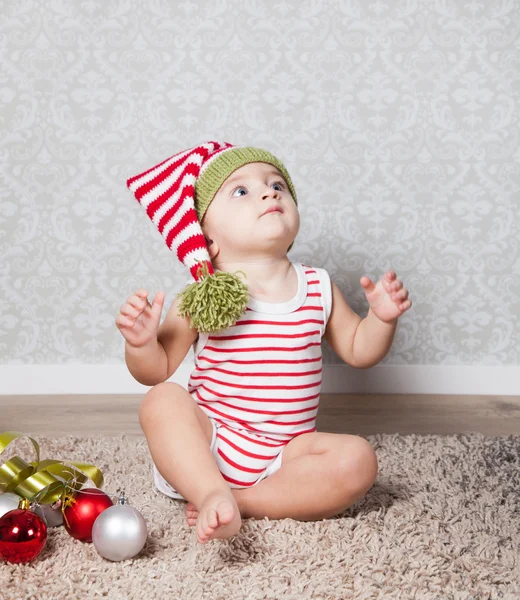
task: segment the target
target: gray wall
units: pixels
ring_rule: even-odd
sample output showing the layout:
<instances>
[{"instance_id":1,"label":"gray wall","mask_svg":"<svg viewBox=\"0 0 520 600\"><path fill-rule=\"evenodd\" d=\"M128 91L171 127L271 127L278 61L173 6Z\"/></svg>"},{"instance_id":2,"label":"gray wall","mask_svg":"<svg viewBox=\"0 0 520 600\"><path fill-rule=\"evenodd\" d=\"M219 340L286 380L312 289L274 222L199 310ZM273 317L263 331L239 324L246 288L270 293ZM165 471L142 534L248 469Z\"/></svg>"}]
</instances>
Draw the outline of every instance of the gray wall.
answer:
<instances>
[{"instance_id":1,"label":"gray wall","mask_svg":"<svg viewBox=\"0 0 520 600\"><path fill-rule=\"evenodd\" d=\"M0 171L0 360L2 364L124 363L124 341L114 324L115 316L127 296L138 287L147 287L151 299L159 289L167 293L163 316L189 273L170 251L124 184L127 178L200 141L214 140L265 147L284 161L297 188L302 227L289 258L327 269L355 311L365 317L368 306L359 279L364 273L376 281L391 267L405 283L414 305L400 320L394 344L385 364L519 364L520 265L519 244L520 160L519 137L520 50L520 1L469 2L463 0L363 2L219 2L59 1L2 2L0 14ZM325 343L324 363L342 363Z\"/></svg>"}]
</instances>

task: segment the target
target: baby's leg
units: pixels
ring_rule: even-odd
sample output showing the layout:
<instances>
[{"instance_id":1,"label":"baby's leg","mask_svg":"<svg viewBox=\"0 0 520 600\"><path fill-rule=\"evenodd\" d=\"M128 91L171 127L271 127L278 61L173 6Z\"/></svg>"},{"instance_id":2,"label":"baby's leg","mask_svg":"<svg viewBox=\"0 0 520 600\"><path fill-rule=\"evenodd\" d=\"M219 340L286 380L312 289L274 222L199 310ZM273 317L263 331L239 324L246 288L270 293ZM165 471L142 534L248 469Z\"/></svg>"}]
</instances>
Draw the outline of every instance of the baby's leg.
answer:
<instances>
[{"instance_id":1,"label":"baby's leg","mask_svg":"<svg viewBox=\"0 0 520 600\"><path fill-rule=\"evenodd\" d=\"M213 538L227 538L237 533L241 526L240 510L228 484L222 476L210 448L211 434L211 423L188 392L181 386L174 383L165 382L155 386L148 391L139 409L139 420L146 437L152 458L162 476L185 498L192 502L199 511L197 523L197 535L200 542L204 543ZM197 411L201 411L207 421L210 431L206 431L198 416Z\"/></svg>"}]
</instances>

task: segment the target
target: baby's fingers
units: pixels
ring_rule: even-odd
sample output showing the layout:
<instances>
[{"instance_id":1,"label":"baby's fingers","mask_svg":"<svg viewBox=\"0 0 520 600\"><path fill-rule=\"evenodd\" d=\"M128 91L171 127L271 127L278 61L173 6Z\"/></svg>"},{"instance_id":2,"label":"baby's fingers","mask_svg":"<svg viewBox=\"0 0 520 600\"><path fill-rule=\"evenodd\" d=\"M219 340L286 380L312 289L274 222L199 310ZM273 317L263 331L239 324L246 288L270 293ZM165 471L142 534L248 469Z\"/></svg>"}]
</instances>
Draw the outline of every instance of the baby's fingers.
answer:
<instances>
[{"instance_id":1,"label":"baby's fingers","mask_svg":"<svg viewBox=\"0 0 520 600\"><path fill-rule=\"evenodd\" d=\"M152 312L157 313L157 311L160 316L164 303L165 297L165 295L163 291L159 291L154 298L151 307Z\"/></svg>"},{"instance_id":2,"label":"baby's fingers","mask_svg":"<svg viewBox=\"0 0 520 600\"><path fill-rule=\"evenodd\" d=\"M151 318L153 323L155 327L158 327L162 311L163 305L164 305L165 295L163 291L159 291L154 298L152 304L150 308L151 312Z\"/></svg>"},{"instance_id":3,"label":"baby's fingers","mask_svg":"<svg viewBox=\"0 0 520 600\"><path fill-rule=\"evenodd\" d=\"M401 311L404 311L409 309L412 305L412 301L410 300L406 300L406 301L402 303L399 307Z\"/></svg>"},{"instance_id":4,"label":"baby's fingers","mask_svg":"<svg viewBox=\"0 0 520 600\"><path fill-rule=\"evenodd\" d=\"M140 289L134 294L128 298L127 303L140 311L142 311L147 305L150 306L147 297L148 295L146 290Z\"/></svg>"},{"instance_id":5,"label":"baby's fingers","mask_svg":"<svg viewBox=\"0 0 520 600\"><path fill-rule=\"evenodd\" d=\"M145 303L142 303L136 307L137 306L129 301L120 307L120 314L134 320L142 313L145 308Z\"/></svg>"},{"instance_id":6,"label":"baby's fingers","mask_svg":"<svg viewBox=\"0 0 520 600\"><path fill-rule=\"evenodd\" d=\"M130 319L130 318L119 313L116 318L115 322L117 327L120 328L128 327L132 327L135 321L135 319Z\"/></svg>"},{"instance_id":7,"label":"baby's fingers","mask_svg":"<svg viewBox=\"0 0 520 600\"><path fill-rule=\"evenodd\" d=\"M392 295L392 299L395 301L402 301L406 300L408 295L408 291L404 288L403 289L397 292L393 292Z\"/></svg>"}]
</instances>

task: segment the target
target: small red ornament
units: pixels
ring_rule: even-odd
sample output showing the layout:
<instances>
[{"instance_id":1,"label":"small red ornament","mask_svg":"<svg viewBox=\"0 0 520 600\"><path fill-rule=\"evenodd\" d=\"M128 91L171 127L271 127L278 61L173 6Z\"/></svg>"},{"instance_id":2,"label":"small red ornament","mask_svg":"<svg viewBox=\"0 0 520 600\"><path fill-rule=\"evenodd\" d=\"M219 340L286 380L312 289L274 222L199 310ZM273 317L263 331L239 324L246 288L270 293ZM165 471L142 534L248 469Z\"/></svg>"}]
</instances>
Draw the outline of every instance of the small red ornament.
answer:
<instances>
[{"instance_id":1,"label":"small red ornament","mask_svg":"<svg viewBox=\"0 0 520 600\"><path fill-rule=\"evenodd\" d=\"M101 490L96 488L86 488L78 491L73 495L65 494L62 505L63 517L63 524L65 528L71 536L83 542L92 542L92 530L94 522L101 512L113 505L113 502L107 494Z\"/></svg>"},{"instance_id":2,"label":"small red ornament","mask_svg":"<svg viewBox=\"0 0 520 600\"><path fill-rule=\"evenodd\" d=\"M30 501L25 498L21 498L19 503L19 507L4 514L0 519L0 557L5 561L15 563L26 563L31 561L39 555L45 546L47 539L47 527L44 521L34 512L30 508Z\"/></svg>"}]
</instances>

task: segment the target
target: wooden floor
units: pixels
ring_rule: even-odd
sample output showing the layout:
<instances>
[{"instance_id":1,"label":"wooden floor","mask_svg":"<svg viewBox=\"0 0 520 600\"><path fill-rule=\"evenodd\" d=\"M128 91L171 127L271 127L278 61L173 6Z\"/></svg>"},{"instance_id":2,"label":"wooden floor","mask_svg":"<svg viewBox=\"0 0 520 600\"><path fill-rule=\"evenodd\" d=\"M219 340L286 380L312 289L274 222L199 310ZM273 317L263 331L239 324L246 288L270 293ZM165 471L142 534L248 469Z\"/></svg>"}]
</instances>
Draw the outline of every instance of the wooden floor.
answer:
<instances>
[{"instance_id":1,"label":"wooden floor","mask_svg":"<svg viewBox=\"0 0 520 600\"><path fill-rule=\"evenodd\" d=\"M426 395L362 395L322 394L317 421L317 430L338 433L350 433L358 435L368 435L376 433L390 433L451 434L476 431L486 435L503 436L520 433L520 396ZM42 436L73 435L79 436L100 435L143 435L138 419L138 407L144 395L63 395L43 396L0 396L0 431L19 431L29 435Z\"/></svg>"}]
</instances>

